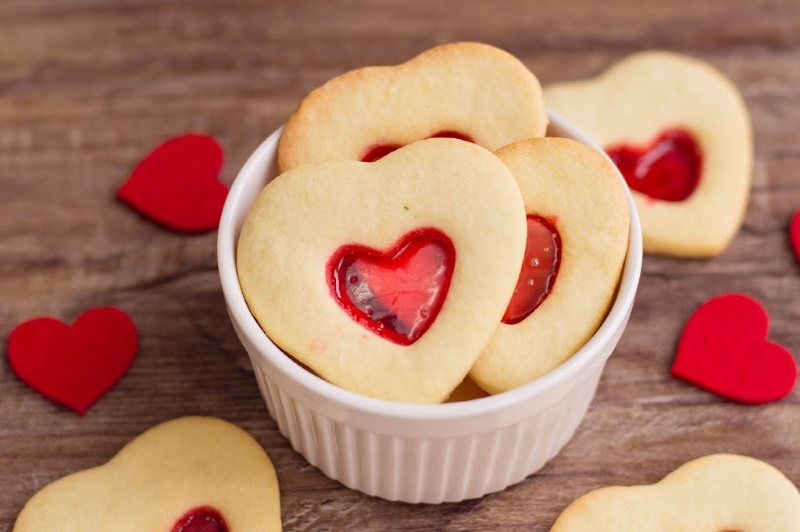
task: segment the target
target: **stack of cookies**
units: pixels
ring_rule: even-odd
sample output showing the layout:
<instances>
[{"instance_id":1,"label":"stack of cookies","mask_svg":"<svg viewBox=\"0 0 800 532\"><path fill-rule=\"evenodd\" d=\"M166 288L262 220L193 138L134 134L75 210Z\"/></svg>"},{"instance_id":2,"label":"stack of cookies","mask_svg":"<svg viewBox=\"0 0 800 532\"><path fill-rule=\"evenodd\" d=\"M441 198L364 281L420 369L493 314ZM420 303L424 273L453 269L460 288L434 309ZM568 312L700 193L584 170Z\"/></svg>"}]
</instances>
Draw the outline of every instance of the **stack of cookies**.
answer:
<instances>
[{"instance_id":1,"label":"stack of cookies","mask_svg":"<svg viewBox=\"0 0 800 532\"><path fill-rule=\"evenodd\" d=\"M341 75L311 92L287 122L279 145L280 175L261 191L244 223L237 250L238 275L247 304L263 330L282 350L330 382L357 393L393 401L416 403L442 403L467 376L488 393L500 393L543 376L574 354L598 330L613 300L626 254L630 220L624 185L612 163L602 154L574 140L544 137L548 120L539 81L517 58L490 45L460 42L436 47L397 67L368 67Z\"/></svg>"}]
</instances>

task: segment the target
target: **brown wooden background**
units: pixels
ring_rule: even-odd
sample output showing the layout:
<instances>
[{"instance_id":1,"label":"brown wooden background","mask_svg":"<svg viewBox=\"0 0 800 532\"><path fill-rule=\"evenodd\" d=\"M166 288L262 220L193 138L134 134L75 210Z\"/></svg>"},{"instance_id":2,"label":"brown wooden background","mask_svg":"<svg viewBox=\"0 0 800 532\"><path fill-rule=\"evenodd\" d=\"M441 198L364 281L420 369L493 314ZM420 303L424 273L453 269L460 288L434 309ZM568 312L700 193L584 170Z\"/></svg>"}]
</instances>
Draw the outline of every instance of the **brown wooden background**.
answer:
<instances>
[{"instance_id":1,"label":"brown wooden background","mask_svg":"<svg viewBox=\"0 0 800 532\"><path fill-rule=\"evenodd\" d=\"M280 477L283 524L289 530L546 530L569 501L593 488L613 484L652 483L688 459L719 451L742 453L768 460L800 485L800 391L769 407L732 405L667 376L682 323L700 302L723 292L740 291L759 298L773 318L769 337L800 354L800 271L787 238L788 220L800 203L800 3L738 0L431 2L427 0L348 2L237 0L1 0L0 5L0 340L0 531L8 531L24 502L44 485L64 475L106 461L126 442L155 423L191 413L225 417L251 432L271 455ZM709 261L686 261L646 256L639 295L628 330L609 363L590 412L571 443L538 474L501 493L459 504L412 506L366 497L324 477L291 449L268 416L225 311L216 269L214 233L189 238L162 230L112 199L136 161L164 138L189 130L211 133L223 143L227 157L221 178L229 184L250 152L286 118L307 91L344 70L371 64L395 64L435 44L466 39L487 41L517 54L545 83L593 75L624 55L646 48L668 49L700 56L724 70L743 91L753 117L757 156L752 194L744 227L726 254ZM19 322L44 314L71 321L84 310L99 305L118 305L135 319L142 337L139 357L126 377L82 418L39 397L19 382L5 360L5 338Z\"/></svg>"}]
</instances>

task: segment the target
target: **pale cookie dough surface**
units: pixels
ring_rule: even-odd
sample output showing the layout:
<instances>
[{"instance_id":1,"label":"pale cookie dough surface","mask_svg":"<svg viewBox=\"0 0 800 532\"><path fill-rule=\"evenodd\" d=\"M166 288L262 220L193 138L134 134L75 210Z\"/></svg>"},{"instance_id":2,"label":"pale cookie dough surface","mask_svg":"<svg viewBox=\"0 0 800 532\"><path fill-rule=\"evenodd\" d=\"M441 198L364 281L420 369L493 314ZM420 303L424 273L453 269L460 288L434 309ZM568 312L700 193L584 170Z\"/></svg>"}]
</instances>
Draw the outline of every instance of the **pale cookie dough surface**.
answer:
<instances>
[{"instance_id":1,"label":"pale cookie dough surface","mask_svg":"<svg viewBox=\"0 0 800 532\"><path fill-rule=\"evenodd\" d=\"M130 532L171 532L179 519L192 509L208 506L217 510L224 519L230 531L281 531L279 489L275 470L269 458L259 444L247 432L228 422L210 417L185 417L163 423L146 431L126 445L117 455L104 465L72 474L48 485L30 499L18 517L13 532L78 532L101 531Z\"/></svg>"},{"instance_id":2,"label":"pale cookie dough surface","mask_svg":"<svg viewBox=\"0 0 800 532\"><path fill-rule=\"evenodd\" d=\"M498 393L522 385L549 372L571 356L592 336L602 322L614 298L627 249L630 217L623 185L616 170L603 154L573 140L548 137L517 142L496 152L515 177L522 193L526 214L539 216L553 222L561 237L561 262L550 294L526 319L513 325L501 323L486 349L470 372L470 376L482 388L491 393Z\"/></svg>"},{"instance_id":3,"label":"pale cookie dough surface","mask_svg":"<svg viewBox=\"0 0 800 532\"><path fill-rule=\"evenodd\" d=\"M525 247L526 221L520 192L508 168L493 154L474 144L452 139L429 139L409 145L376 162L337 161L303 166L280 175L261 192L246 220L238 244L238 272L242 290L253 315L270 338L282 349L332 383L364 395L402 402L427 403L442 402L463 379L494 332L514 288ZM456 260L450 287L437 318L419 340L408 346L398 345L365 328L344 312L332 295L326 275L326 263L342 245L357 244L379 250L389 249L402 235L424 227L438 228L454 242Z\"/></svg>"},{"instance_id":4,"label":"pale cookie dough surface","mask_svg":"<svg viewBox=\"0 0 800 532\"><path fill-rule=\"evenodd\" d=\"M549 107L577 126L604 148L622 144L638 146L647 145L666 129L683 128L695 137L702 155L701 177L691 197L679 202L655 200L633 190L633 194L642 227L645 252L691 257L712 256L724 251L742 224L750 189L753 157L752 134L748 112L736 87L720 72L705 62L678 54L662 52L644 52L625 58L594 79L553 85L545 88L545 101Z\"/></svg>"},{"instance_id":5,"label":"pale cookie dough surface","mask_svg":"<svg viewBox=\"0 0 800 532\"><path fill-rule=\"evenodd\" d=\"M400 65L389 67L368 67L348 72L331 80L310 93L287 122L279 146L279 168L283 171L305 163L329 160L360 160L366 151L375 144L408 144L439 132L453 130L470 136L475 142L491 151L517 140L543 136L548 122L538 80L518 59L503 50L482 43L462 42L435 47Z\"/></svg>"},{"instance_id":6,"label":"pale cookie dough surface","mask_svg":"<svg viewBox=\"0 0 800 532\"><path fill-rule=\"evenodd\" d=\"M655 485L601 488L582 496L567 507L554 524L551 532L724 532L796 532L800 531L800 492L779 470L761 461L745 456L718 454L696 459L680 467Z\"/></svg>"}]
</instances>

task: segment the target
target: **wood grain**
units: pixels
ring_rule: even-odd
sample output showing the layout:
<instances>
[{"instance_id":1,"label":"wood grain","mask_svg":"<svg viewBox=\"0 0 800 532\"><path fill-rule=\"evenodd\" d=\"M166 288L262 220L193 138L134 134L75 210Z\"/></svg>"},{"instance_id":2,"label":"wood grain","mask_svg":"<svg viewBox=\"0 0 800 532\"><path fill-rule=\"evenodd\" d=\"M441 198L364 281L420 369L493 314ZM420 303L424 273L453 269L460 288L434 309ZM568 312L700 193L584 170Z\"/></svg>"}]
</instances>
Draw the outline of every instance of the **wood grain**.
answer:
<instances>
[{"instance_id":1,"label":"wood grain","mask_svg":"<svg viewBox=\"0 0 800 532\"><path fill-rule=\"evenodd\" d=\"M770 338L800 354L800 270L787 235L788 221L800 202L800 5L795 1L689 0L581 2L567 1L430 2L417 0L339 1L4 0L0 4L0 337L3 341L19 322L43 314L70 321L87 308L113 304L132 314L142 339L139 357L126 377L82 418L44 400L18 382L3 356L0 365L0 531L10 531L21 507L39 488L63 475L107 461L126 442L153 424L186 414L209 414L229 419L254 434L273 458L282 486L282 517L286 530L547 530L561 510L575 497L602 485L652 483L688 459L719 451L743 453L767 460L800 485L800 392L768 407L745 407L725 402L667 376L682 323L702 300L724 292L741 291L760 299L772 317ZM518 55L545 83L590 76L631 52L649 48L669 49L701 57L720 67L741 88L753 117L757 149L753 190L744 226L728 251L713 260L695 261L646 256L638 298L628 329L607 366L594 403L572 442L539 473L503 492L460 504L413 506L366 497L329 480L290 448L268 415L226 314L216 273L215 234L187 237L165 232L112 199L137 159L165 138L188 130L214 134L227 150L222 179L229 184L249 153L286 118L306 92L334 75L357 66L398 63L431 46L463 38L490 42Z\"/></svg>"}]
</instances>

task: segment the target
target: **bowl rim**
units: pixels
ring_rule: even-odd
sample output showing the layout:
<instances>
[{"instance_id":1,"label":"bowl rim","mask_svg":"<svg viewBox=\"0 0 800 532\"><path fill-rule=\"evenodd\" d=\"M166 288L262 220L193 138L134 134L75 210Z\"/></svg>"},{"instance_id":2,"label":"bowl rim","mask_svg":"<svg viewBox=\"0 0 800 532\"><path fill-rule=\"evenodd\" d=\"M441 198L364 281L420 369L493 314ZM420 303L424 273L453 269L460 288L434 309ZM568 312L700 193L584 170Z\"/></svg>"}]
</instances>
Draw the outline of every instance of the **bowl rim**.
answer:
<instances>
[{"instance_id":1,"label":"bowl rim","mask_svg":"<svg viewBox=\"0 0 800 532\"><path fill-rule=\"evenodd\" d=\"M627 252L616 296L610 310L596 332L576 353L552 371L528 383L507 391L486 397L453 403L427 404L401 403L367 396L341 388L306 370L274 344L260 327L247 306L239 284L235 261L235 249L241 227L236 227L235 221L244 200L245 184L253 179L264 178L257 171L266 161L271 151L275 151L283 128L280 127L267 137L250 156L237 175L227 196L219 225L217 246L218 266L224 297L237 332L246 336L262 358L285 379L321 400L331 402L352 412L406 421L431 421L460 420L499 412L507 408L530 402L572 381L603 352L603 346L613 341L615 335L626 323L635 298L641 272L642 258L642 239L640 223L632 195L622 175L617 171L618 177L623 184L630 212L630 228ZM607 156L599 146L576 127L549 109L550 126L560 129L564 135L587 145Z\"/></svg>"}]
</instances>

